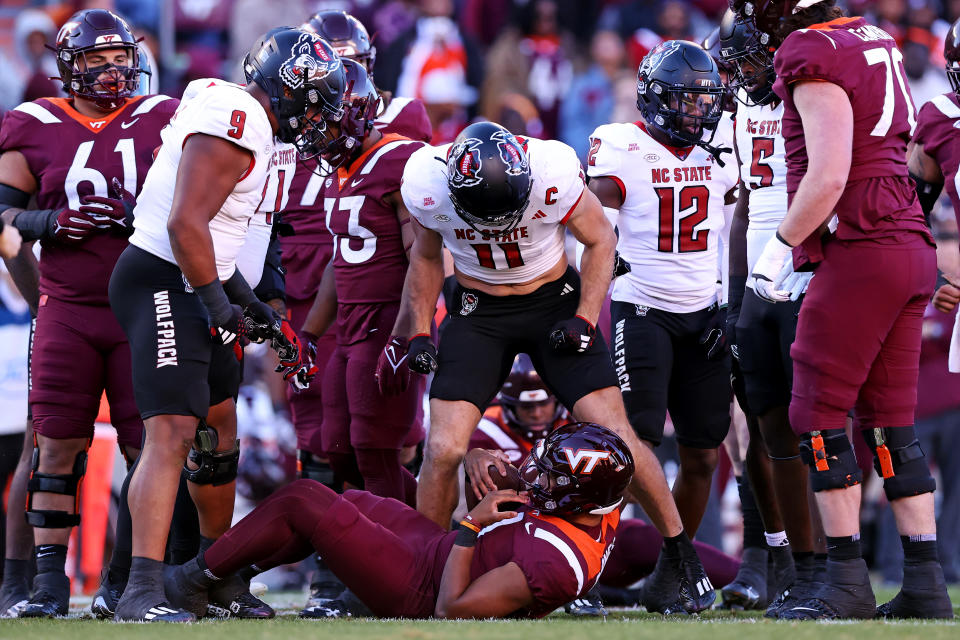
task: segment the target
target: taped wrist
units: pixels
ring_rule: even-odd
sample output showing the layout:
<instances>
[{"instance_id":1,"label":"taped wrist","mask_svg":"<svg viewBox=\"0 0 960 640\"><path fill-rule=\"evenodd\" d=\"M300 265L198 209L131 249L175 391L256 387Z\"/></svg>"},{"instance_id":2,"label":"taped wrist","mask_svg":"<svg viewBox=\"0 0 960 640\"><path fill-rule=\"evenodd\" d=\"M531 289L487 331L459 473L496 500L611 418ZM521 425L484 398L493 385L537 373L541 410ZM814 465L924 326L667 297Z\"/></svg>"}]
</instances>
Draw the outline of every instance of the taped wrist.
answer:
<instances>
[{"instance_id":1,"label":"taped wrist","mask_svg":"<svg viewBox=\"0 0 960 640\"><path fill-rule=\"evenodd\" d=\"M455 545L470 548L475 546L479 533L480 529L477 525L464 519L460 522L454 542Z\"/></svg>"},{"instance_id":2,"label":"taped wrist","mask_svg":"<svg viewBox=\"0 0 960 640\"><path fill-rule=\"evenodd\" d=\"M25 210L15 216L12 222L13 226L17 228L20 233L23 240L28 241L48 239L52 238L56 225L55 221L58 214L58 210Z\"/></svg>"},{"instance_id":3,"label":"taped wrist","mask_svg":"<svg viewBox=\"0 0 960 640\"><path fill-rule=\"evenodd\" d=\"M914 182L919 202L929 225L929 216L935 205L939 197L944 185L943 183L934 183L928 182L920 177L910 174Z\"/></svg>"},{"instance_id":4,"label":"taped wrist","mask_svg":"<svg viewBox=\"0 0 960 640\"><path fill-rule=\"evenodd\" d=\"M195 288L195 291L206 308L213 324L216 326L221 326L229 321L233 313L232 305L219 279L215 280L205 285Z\"/></svg>"},{"instance_id":5,"label":"taped wrist","mask_svg":"<svg viewBox=\"0 0 960 640\"><path fill-rule=\"evenodd\" d=\"M800 457L811 469L811 489L815 492L836 489L844 489L862 483L862 473L859 468L851 445L843 429L829 429L825 430L808 432L801 437L800 448Z\"/></svg>"},{"instance_id":6,"label":"taped wrist","mask_svg":"<svg viewBox=\"0 0 960 640\"><path fill-rule=\"evenodd\" d=\"M243 277L239 270L235 270L233 275L226 281L222 285L223 289L230 301L244 307L259 300L253 290Z\"/></svg>"}]
</instances>

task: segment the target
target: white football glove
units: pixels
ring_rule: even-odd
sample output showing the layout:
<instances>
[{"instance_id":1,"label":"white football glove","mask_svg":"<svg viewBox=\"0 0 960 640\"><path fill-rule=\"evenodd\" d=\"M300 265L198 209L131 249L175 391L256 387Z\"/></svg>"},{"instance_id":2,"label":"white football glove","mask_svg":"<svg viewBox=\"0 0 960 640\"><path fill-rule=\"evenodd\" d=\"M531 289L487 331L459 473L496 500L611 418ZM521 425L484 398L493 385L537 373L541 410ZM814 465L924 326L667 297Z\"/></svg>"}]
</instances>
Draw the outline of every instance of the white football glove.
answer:
<instances>
[{"instance_id":1,"label":"white football glove","mask_svg":"<svg viewBox=\"0 0 960 640\"><path fill-rule=\"evenodd\" d=\"M789 301L797 301L805 292L815 272L794 272L793 267L792 256L789 255L778 278L782 278L781 290L789 292Z\"/></svg>"},{"instance_id":2,"label":"white football glove","mask_svg":"<svg viewBox=\"0 0 960 640\"><path fill-rule=\"evenodd\" d=\"M784 290L783 283L787 275L784 271L784 263L791 255L792 247L780 240L778 236L774 234L766 244L760 256L754 265L751 277L755 293L763 299L769 302L784 302L790 299L790 290Z\"/></svg>"}]
</instances>

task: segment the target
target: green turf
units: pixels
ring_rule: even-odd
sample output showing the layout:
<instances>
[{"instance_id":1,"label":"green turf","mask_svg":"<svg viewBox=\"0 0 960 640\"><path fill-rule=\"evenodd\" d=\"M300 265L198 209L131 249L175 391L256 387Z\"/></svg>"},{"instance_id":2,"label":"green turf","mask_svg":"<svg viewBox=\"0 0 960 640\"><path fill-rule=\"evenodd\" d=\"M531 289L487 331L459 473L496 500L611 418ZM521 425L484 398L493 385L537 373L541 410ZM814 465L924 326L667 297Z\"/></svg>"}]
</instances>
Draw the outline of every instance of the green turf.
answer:
<instances>
[{"instance_id":1,"label":"green turf","mask_svg":"<svg viewBox=\"0 0 960 640\"><path fill-rule=\"evenodd\" d=\"M313 640L323 638L335 640L360 640L386 638L402 640L476 639L531 640L547 635L565 640L593 639L612 640L764 640L785 638L804 640L822 640L826 631L830 640L932 640L960 638L960 621L938 622L888 622L790 623L765 620L757 613L708 612L696 618L670 618L630 610L613 612L606 620L579 620L557 613L542 621L492 621L470 622L373 620L367 619L316 621L299 620L295 617L296 607L303 596L299 594L268 594L267 600L279 608L280 618L269 621L207 621L185 626L118 624L73 618L64 620L0 620L0 639L37 640L124 640L131 638L152 640L187 639L194 640ZM895 590L877 589L878 600L884 601L894 594ZM954 603L960 603L960 589L955 588L950 591Z\"/></svg>"}]
</instances>

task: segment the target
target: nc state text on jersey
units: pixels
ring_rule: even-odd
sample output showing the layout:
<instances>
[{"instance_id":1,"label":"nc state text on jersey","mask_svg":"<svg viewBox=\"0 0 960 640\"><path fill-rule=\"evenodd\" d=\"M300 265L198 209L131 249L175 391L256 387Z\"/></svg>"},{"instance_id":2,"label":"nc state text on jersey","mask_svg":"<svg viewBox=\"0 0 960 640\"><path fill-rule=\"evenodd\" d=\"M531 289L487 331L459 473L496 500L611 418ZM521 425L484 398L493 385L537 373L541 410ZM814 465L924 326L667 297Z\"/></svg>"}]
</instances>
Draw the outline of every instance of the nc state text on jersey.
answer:
<instances>
[{"instance_id":1,"label":"nc state text on jersey","mask_svg":"<svg viewBox=\"0 0 960 640\"><path fill-rule=\"evenodd\" d=\"M527 227L524 226L505 233L494 229L477 232L473 229L467 228L458 228L454 230L456 239L461 240L468 240L472 241L476 240L498 242L507 242L529 237Z\"/></svg>"},{"instance_id":2,"label":"nc state text on jersey","mask_svg":"<svg viewBox=\"0 0 960 640\"><path fill-rule=\"evenodd\" d=\"M651 181L654 185L672 182L699 182L711 180L711 166L706 165L704 166L691 166L677 167L673 168L672 177L670 168L651 168Z\"/></svg>"},{"instance_id":3,"label":"nc state text on jersey","mask_svg":"<svg viewBox=\"0 0 960 640\"><path fill-rule=\"evenodd\" d=\"M747 118L746 129L747 133L752 135L771 136L779 135L781 132L781 120L761 120L757 121Z\"/></svg>"}]
</instances>

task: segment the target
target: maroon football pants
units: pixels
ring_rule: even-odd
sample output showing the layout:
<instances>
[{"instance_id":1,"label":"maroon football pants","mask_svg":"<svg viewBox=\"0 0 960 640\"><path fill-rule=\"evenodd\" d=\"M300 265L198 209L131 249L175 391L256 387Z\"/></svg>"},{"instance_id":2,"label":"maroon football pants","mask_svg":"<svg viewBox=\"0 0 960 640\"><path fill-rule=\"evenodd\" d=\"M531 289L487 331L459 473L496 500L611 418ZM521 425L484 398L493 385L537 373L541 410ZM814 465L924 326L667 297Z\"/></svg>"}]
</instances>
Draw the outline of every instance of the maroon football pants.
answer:
<instances>
[{"instance_id":1,"label":"maroon football pants","mask_svg":"<svg viewBox=\"0 0 960 640\"><path fill-rule=\"evenodd\" d=\"M446 531L414 510L395 500L378 497L364 491L347 491L341 496L316 481L300 479L276 492L222 536L204 554L204 562L215 575L226 576L252 563L263 570L300 560L317 551L332 571L379 617L428 617L433 614L440 577L455 534Z\"/></svg>"}]
</instances>

